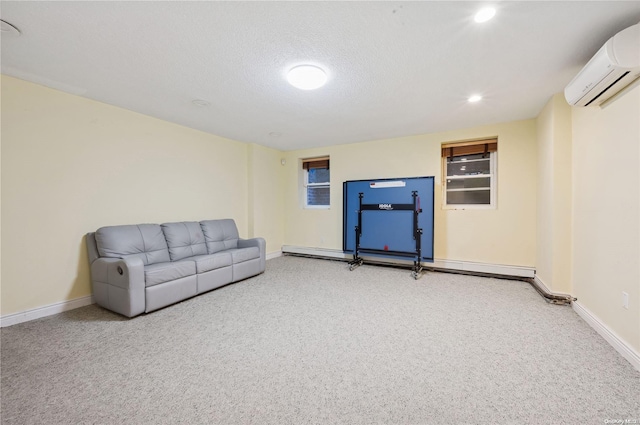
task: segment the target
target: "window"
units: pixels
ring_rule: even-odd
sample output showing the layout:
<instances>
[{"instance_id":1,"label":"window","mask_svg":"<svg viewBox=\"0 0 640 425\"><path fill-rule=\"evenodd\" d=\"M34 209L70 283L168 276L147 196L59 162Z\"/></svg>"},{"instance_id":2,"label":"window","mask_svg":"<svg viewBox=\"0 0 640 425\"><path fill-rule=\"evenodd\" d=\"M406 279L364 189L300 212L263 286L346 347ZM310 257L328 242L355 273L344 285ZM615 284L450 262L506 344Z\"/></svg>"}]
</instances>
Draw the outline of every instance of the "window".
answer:
<instances>
[{"instance_id":1,"label":"window","mask_svg":"<svg viewBox=\"0 0 640 425\"><path fill-rule=\"evenodd\" d=\"M305 207L310 208L318 207L325 208L330 206L330 178L329 157L306 159L302 161L302 166L304 173L305 203Z\"/></svg>"},{"instance_id":2,"label":"window","mask_svg":"<svg viewBox=\"0 0 640 425\"><path fill-rule=\"evenodd\" d=\"M489 139L470 142L443 144L442 150L444 182L443 186L444 194L443 207L451 209L484 208L495 208L496 202L496 172L497 150L497 139Z\"/></svg>"}]
</instances>

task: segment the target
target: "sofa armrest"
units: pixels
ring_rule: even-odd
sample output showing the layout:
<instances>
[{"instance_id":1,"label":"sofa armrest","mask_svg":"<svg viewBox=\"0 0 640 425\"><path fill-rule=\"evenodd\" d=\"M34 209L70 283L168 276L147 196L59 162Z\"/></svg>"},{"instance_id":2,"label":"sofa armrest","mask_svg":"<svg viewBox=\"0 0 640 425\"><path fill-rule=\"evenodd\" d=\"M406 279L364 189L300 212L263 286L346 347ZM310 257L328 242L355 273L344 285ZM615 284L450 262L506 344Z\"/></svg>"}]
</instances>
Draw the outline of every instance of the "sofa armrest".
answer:
<instances>
[{"instance_id":1,"label":"sofa armrest","mask_svg":"<svg viewBox=\"0 0 640 425\"><path fill-rule=\"evenodd\" d=\"M257 238L245 239L238 239L238 248L257 247L259 248L260 256L260 273L264 272L266 267L266 242L264 238L258 237Z\"/></svg>"},{"instance_id":2,"label":"sofa armrest","mask_svg":"<svg viewBox=\"0 0 640 425\"><path fill-rule=\"evenodd\" d=\"M91 271L93 294L96 303L106 308L131 318L145 312L145 292L144 265L141 259L137 257L129 258L98 258L91 265Z\"/></svg>"}]
</instances>

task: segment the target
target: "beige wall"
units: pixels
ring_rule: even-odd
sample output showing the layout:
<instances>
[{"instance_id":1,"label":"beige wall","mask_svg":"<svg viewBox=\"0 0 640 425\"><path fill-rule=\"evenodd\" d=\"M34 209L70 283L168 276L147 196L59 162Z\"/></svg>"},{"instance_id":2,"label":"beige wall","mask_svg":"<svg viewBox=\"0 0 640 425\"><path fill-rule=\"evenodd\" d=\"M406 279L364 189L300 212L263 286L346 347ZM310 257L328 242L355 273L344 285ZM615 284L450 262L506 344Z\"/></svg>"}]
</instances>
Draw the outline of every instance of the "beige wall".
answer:
<instances>
[{"instance_id":1,"label":"beige wall","mask_svg":"<svg viewBox=\"0 0 640 425\"><path fill-rule=\"evenodd\" d=\"M314 149L287 152L285 206L285 245L333 249L342 250L342 182L350 180L424 176L435 176L435 257L439 259L458 260L517 266L535 266L536 210L536 123L534 119L462 130ZM443 142L481 138L498 136L498 208L491 210L442 210L442 176L440 148ZM302 204L300 159L324 155L331 155L331 208L327 210L303 209Z\"/></svg>"},{"instance_id":2,"label":"beige wall","mask_svg":"<svg viewBox=\"0 0 640 425\"><path fill-rule=\"evenodd\" d=\"M578 301L593 313L606 325L632 346L636 351L640 350L640 84L604 107L572 108L573 138L573 289ZM629 293L629 309L622 308L622 291Z\"/></svg>"},{"instance_id":3,"label":"beige wall","mask_svg":"<svg viewBox=\"0 0 640 425\"><path fill-rule=\"evenodd\" d=\"M537 209L537 237L536 276L553 292L572 293L571 263L572 219L572 156L571 109L561 93L552 97L537 118L538 162Z\"/></svg>"},{"instance_id":4,"label":"beige wall","mask_svg":"<svg viewBox=\"0 0 640 425\"><path fill-rule=\"evenodd\" d=\"M267 253L279 253L283 244L284 226L284 215L283 192L285 174L284 167L281 163L283 156L282 152L258 145L252 144L249 148L249 165L248 169L249 175L249 236L265 237L267 244Z\"/></svg>"},{"instance_id":5,"label":"beige wall","mask_svg":"<svg viewBox=\"0 0 640 425\"><path fill-rule=\"evenodd\" d=\"M2 75L2 155L1 159L2 275L1 315L6 315L91 294L84 234L106 225L175 221L230 217L235 218L242 238L249 234L248 203L248 163L249 145L225 139L139 114ZM273 152L261 152L255 162L261 163ZM259 221L254 226L257 234L269 225Z\"/></svg>"}]
</instances>

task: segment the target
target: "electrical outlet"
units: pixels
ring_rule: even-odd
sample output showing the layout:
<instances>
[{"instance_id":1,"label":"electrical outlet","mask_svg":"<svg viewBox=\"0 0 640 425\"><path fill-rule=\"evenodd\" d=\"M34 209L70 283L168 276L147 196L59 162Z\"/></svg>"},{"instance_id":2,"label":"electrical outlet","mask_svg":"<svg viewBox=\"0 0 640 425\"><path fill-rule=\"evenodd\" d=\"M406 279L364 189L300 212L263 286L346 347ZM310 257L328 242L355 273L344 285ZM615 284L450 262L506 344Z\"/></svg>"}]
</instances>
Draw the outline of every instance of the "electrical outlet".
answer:
<instances>
[{"instance_id":1,"label":"electrical outlet","mask_svg":"<svg viewBox=\"0 0 640 425\"><path fill-rule=\"evenodd\" d=\"M622 292L622 306L626 309L628 309L629 301L629 297L628 293L624 292Z\"/></svg>"}]
</instances>

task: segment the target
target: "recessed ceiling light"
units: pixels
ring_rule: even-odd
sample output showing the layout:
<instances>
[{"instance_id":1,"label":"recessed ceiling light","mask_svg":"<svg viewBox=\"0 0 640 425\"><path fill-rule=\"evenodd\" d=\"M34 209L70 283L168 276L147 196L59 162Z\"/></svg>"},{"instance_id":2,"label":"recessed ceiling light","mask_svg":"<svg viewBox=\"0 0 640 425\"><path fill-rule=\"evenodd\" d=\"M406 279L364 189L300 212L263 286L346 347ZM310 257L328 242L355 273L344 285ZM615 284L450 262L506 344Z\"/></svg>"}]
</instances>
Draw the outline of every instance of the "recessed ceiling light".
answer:
<instances>
[{"instance_id":1,"label":"recessed ceiling light","mask_svg":"<svg viewBox=\"0 0 640 425\"><path fill-rule=\"evenodd\" d=\"M0 30L2 34L2 36L12 36L16 37L21 35L21 31L15 26L8 22L4 20L0 20Z\"/></svg>"},{"instance_id":2,"label":"recessed ceiling light","mask_svg":"<svg viewBox=\"0 0 640 425\"><path fill-rule=\"evenodd\" d=\"M211 105L211 103L205 100L199 99L194 99L193 101L192 99L192 104L193 104L200 107L207 107Z\"/></svg>"},{"instance_id":3,"label":"recessed ceiling light","mask_svg":"<svg viewBox=\"0 0 640 425\"><path fill-rule=\"evenodd\" d=\"M496 12L496 9L491 7L487 7L478 11L474 17L475 22L476 22L480 23L485 22L491 19L495 16Z\"/></svg>"},{"instance_id":4,"label":"recessed ceiling light","mask_svg":"<svg viewBox=\"0 0 640 425\"><path fill-rule=\"evenodd\" d=\"M269 135L271 137L278 137L282 136L282 133L280 132L270 132Z\"/></svg>"},{"instance_id":5,"label":"recessed ceiling light","mask_svg":"<svg viewBox=\"0 0 640 425\"><path fill-rule=\"evenodd\" d=\"M288 72L287 77L288 82L295 87L304 90L311 90L316 89L324 85L327 80L327 76L324 70L316 66L310 65L301 65L293 68Z\"/></svg>"},{"instance_id":6,"label":"recessed ceiling light","mask_svg":"<svg viewBox=\"0 0 640 425\"><path fill-rule=\"evenodd\" d=\"M473 95L468 98L468 102L473 103L480 101L482 98L482 96L478 95Z\"/></svg>"}]
</instances>

